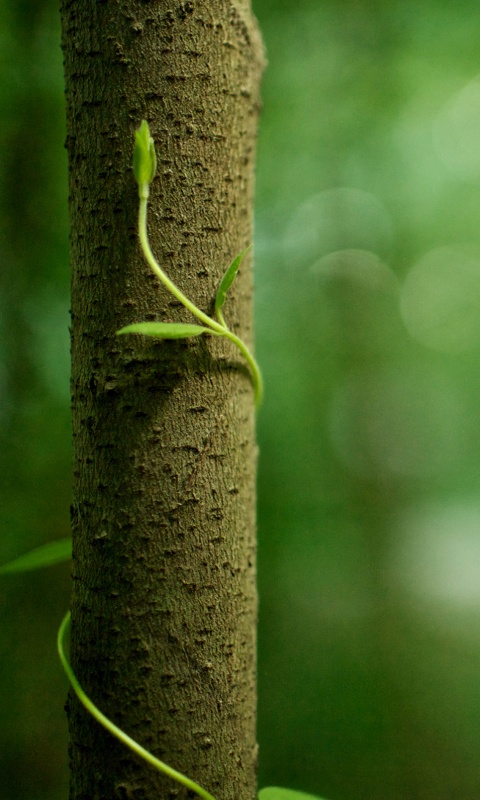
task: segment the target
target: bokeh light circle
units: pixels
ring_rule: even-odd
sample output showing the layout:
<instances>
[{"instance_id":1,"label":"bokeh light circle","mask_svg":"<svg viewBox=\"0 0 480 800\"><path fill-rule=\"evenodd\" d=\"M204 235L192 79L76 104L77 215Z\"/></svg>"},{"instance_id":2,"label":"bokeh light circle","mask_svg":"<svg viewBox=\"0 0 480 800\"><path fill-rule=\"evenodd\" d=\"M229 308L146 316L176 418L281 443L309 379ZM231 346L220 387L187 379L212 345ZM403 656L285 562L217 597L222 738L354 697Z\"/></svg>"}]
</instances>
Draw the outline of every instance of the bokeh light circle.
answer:
<instances>
[{"instance_id":1,"label":"bokeh light circle","mask_svg":"<svg viewBox=\"0 0 480 800\"><path fill-rule=\"evenodd\" d=\"M286 229L284 243L284 251L286 262L291 265L310 265L323 255L337 251L351 249L367 250L384 254L390 250L392 239L392 221L389 213L380 200L369 192L349 187L340 187L325 190L310 196L296 209Z\"/></svg>"},{"instance_id":2,"label":"bokeh light circle","mask_svg":"<svg viewBox=\"0 0 480 800\"><path fill-rule=\"evenodd\" d=\"M412 337L427 346L442 352L459 353L480 346L480 252L478 248L457 246L437 248L424 255L412 268L408 274L401 291L400 304L402 318L407 329Z\"/></svg>"},{"instance_id":3,"label":"bokeh light circle","mask_svg":"<svg viewBox=\"0 0 480 800\"><path fill-rule=\"evenodd\" d=\"M393 270L382 261L377 254L366 250L352 248L333 252L323 256L312 265L311 272L320 279L326 281L333 279L342 279L360 287L376 291L395 292L398 287L398 281Z\"/></svg>"},{"instance_id":4,"label":"bokeh light circle","mask_svg":"<svg viewBox=\"0 0 480 800\"><path fill-rule=\"evenodd\" d=\"M478 75L453 96L442 108L434 124L433 131L433 139L438 156L450 172L466 181L480 181L480 75Z\"/></svg>"},{"instance_id":5,"label":"bokeh light circle","mask_svg":"<svg viewBox=\"0 0 480 800\"><path fill-rule=\"evenodd\" d=\"M434 601L452 609L478 609L480 601L480 507L477 501L456 502L450 505L438 504L411 509L400 518L395 529L390 556L392 577L399 588L423 601ZM417 604L420 611L423 607Z\"/></svg>"},{"instance_id":6,"label":"bokeh light circle","mask_svg":"<svg viewBox=\"0 0 480 800\"><path fill-rule=\"evenodd\" d=\"M447 380L441 371L431 368L423 368L404 365L382 370L353 371L339 386L332 399L329 417L329 435L336 456L351 472L367 478L375 478L388 475L412 478L424 478L443 473L454 465L462 443L461 422L463 415L462 399L454 383Z\"/></svg>"}]
</instances>

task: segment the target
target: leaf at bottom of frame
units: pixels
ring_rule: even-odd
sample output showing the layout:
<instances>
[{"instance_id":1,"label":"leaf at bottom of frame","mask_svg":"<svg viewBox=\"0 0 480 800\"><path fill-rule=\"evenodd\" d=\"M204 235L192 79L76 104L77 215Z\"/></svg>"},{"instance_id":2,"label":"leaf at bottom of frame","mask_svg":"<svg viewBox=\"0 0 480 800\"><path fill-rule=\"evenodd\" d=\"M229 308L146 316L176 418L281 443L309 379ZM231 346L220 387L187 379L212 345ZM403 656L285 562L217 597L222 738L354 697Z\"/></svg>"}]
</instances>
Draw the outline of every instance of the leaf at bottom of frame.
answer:
<instances>
[{"instance_id":1,"label":"leaf at bottom of frame","mask_svg":"<svg viewBox=\"0 0 480 800\"><path fill-rule=\"evenodd\" d=\"M326 800L317 796L294 790L278 787L267 787L262 789L258 793L258 800Z\"/></svg>"}]
</instances>

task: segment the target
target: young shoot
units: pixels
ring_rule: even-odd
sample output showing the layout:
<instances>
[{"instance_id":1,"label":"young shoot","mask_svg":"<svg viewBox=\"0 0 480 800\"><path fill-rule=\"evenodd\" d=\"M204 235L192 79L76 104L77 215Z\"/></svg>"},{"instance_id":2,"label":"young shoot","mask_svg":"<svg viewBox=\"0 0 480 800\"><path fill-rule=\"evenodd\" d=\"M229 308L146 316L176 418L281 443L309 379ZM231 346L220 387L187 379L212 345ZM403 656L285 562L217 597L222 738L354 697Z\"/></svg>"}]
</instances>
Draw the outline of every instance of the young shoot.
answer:
<instances>
[{"instance_id":1,"label":"young shoot","mask_svg":"<svg viewBox=\"0 0 480 800\"><path fill-rule=\"evenodd\" d=\"M215 311L216 319L211 318L200 309L171 281L157 261L150 247L147 232L147 208L149 193L149 186L153 179L156 169L156 159L154 143L150 133L148 124L144 119L135 134L133 165L134 176L138 185L139 197L138 232L143 255L152 270L174 297L200 321L203 325L157 322L135 323L122 328L117 334L134 333L166 339L174 339L195 337L206 333L224 337L236 345L248 363L254 388L256 406L261 404L263 393L263 385L261 373L258 364L244 342L229 329L225 321L222 310L228 290L234 281L242 260L249 247L238 255L232 262L226 271L217 291L215 302Z\"/></svg>"}]
</instances>

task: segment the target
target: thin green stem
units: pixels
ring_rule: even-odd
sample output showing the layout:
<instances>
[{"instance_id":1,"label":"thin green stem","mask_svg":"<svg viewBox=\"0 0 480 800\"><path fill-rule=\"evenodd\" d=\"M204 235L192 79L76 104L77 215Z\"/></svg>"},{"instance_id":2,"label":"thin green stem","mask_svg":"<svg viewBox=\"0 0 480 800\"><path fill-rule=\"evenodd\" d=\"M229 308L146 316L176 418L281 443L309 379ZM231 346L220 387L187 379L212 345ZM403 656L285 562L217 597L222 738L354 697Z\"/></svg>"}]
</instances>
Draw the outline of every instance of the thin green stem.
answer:
<instances>
[{"instance_id":1,"label":"thin green stem","mask_svg":"<svg viewBox=\"0 0 480 800\"><path fill-rule=\"evenodd\" d=\"M156 259L150 247L147 231L147 209L149 190L148 184L142 184L139 188L139 195L140 199L138 220L139 226L139 237L143 253L148 264L160 280L176 299L205 325L211 329L212 334L224 336L237 346L249 364L254 384L256 406L260 406L263 396L263 382L259 367L255 359L243 341L227 328L221 309L217 313L219 322L213 319L199 309L170 279L163 270Z\"/></svg>"},{"instance_id":2,"label":"thin green stem","mask_svg":"<svg viewBox=\"0 0 480 800\"><path fill-rule=\"evenodd\" d=\"M148 239L146 223L147 215L147 197L141 195L139 209L139 237L143 252L146 260L153 271L176 299L180 302L195 316L214 331L221 335L225 335L225 327L211 318L203 312L172 282L159 265L150 247Z\"/></svg>"},{"instance_id":3,"label":"thin green stem","mask_svg":"<svg viewBox=\"0 0 480 800\"><path fill-rule=\"evenodd\" d=\"M224 318L223 313L221 309L216 310L216 314L221 325L225 328L227 328L227 326Z\"/></svg>"},{"instance_id":4,"label":"thin green stem","mask_svg":"<svg viewBox=\"0 0 480 800\"><path fill-rule=\"evenodd\" d=\"M193 781L157 758L120 729L103 714L86 695L74 673L65 654L64 643L66 633L69 627L71 615L68 611L60 626L57 637L57 648L60 659L66 674L79 700L90 714L105 728L134 752L159 771L191 790L204 800L216 800L211 794Z\"/></svg>"},{"instance_id":5,"label":"thin green stem","mask_svg":"<svg viewBox=\"0 0 480 800\"><path fill-rule=\"evenodd\" d=\"M263 398L263 381L260 369L255 359L243 341L227 328L223 334L223 335L235 344L242 353L249 364L253 380L255 396L255 404L257 408L261 405Z\"/></svg>"}]
</instances>

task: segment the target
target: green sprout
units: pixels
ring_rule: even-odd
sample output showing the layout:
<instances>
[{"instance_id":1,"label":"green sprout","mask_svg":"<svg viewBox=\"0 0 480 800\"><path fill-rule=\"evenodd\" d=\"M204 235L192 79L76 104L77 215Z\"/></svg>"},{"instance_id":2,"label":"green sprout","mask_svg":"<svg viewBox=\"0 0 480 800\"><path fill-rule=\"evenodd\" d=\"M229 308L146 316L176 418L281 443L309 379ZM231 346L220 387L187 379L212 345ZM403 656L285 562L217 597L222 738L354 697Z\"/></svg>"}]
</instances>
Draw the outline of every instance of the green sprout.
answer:
<instances>
[{"instance_id":1,"label":"green sprout","mask_svg":"<svg viewBox=\"0 0 480 800\"><path fill-rule=\"evenodd\" d=\"M155 175L156 169L156 158L154 142L150 134L148 123L144 119L135 134L135 142L133 162L133 170L136 182L148 198L148 188Z\"/></svg>"},{"instance_id":2,"label":"green sprout","mask_svg":"<svg viewBox=\"0 0 480 800\"><path fill-rule=\"evenodd\" d=\"M260 369L255 359L244 342L229 329L225 321L222 310L227 292L235 278L243 258L249 247L238 255L232 262L226 271L218 288L215 301L215 312L217 319L213 319L202 311L173 283L160 266L150 247L147 232L147 207L149 192L149 186L155 174L156 162L154 143L150 133L148 124L144 119L135 134L133 165L134 176L138 186L140 199L138 221L139 239L144 257L152 270L173 296L203 324L199 325L158 322L143 322L131 324L119 330L117 334L135 333L165 339L174 339L195 337L206 333L227 338L238 347L248 363L254 387L256 406L260 405L263 395L263 384Z\"/></svg>"}]
</instances>

